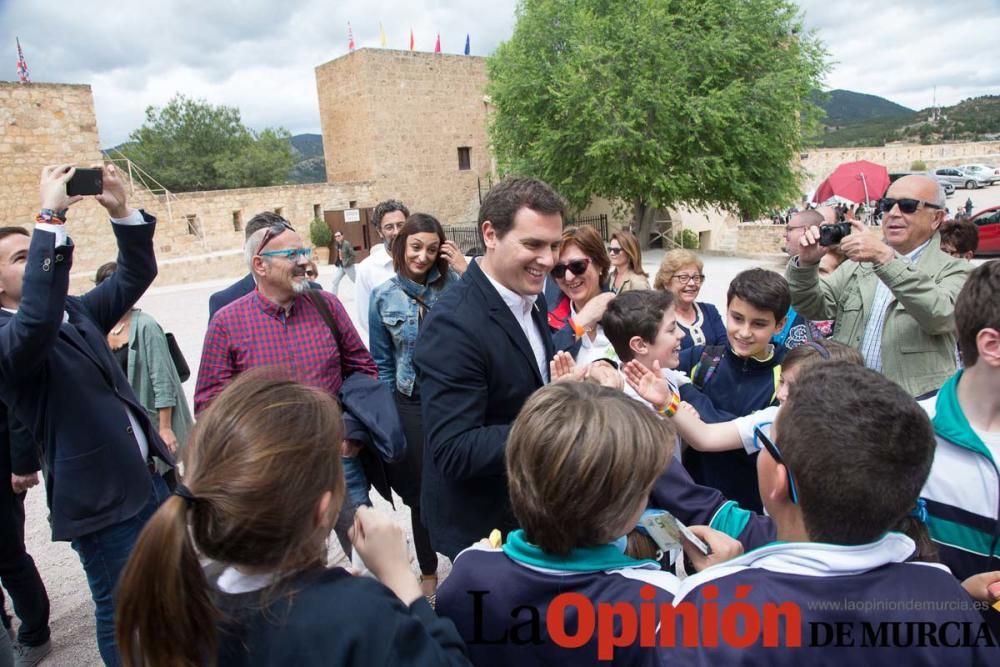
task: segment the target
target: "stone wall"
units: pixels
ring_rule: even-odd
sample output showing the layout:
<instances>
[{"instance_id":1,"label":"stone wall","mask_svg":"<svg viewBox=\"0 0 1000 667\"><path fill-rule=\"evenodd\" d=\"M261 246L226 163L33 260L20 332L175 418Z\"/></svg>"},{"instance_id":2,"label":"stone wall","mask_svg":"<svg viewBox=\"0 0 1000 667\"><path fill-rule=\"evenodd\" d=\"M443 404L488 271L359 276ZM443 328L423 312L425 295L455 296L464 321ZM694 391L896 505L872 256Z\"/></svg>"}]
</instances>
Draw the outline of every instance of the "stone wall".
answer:
<instances>
[{"instance_id":1,"label":"stone wall","mask_svg":"<svg viewBox=\"0 0 1000 667\"><path fill-rule=\"evenodd\" d=\"M737 225L737 233L736 252L741 255L784 255L784 225L746 223Z\"/></svg>"},{"instance_id":2,"label":"stone wall","mask_svg":"<svg viewBox=\"0 0 1000 667\"><path fill-rule=\"evenodd\" d=\"M809 176L803 186L804 191L811 191L839 165L845 162L867 160L886 166L889 171L909 171L913 161L923 161L928 169L972 163L1000 164L1000 141L927 145L911 144L890 145L881 147L838 148L813 150L803 154L801 164Z\"/></svg>"},{"instance_id":3,"label":"stone wall","mask_svg":"<svg viewBox=\"0 0 1000 667\"><path fill-rule=\"evenodd\" d=\"M435 214L445 225L476 220L479 204L479 181L485 194L493 164L487 136L488 106L483 95L487 80L485 58L382 49L361 49L315 68L328 180L371 181L374 199L399 198L413 210ZM459 170L459 147L469 148L469 169Z\"/></svg>"},{"instance_id":4,"label":"stone wall","mask_svg":"<svg viewBox=\"0 0 1000 667\"><path fill-rule=\"evenodd\" d=\"M245 270L242 255L245 222L260 211L279 209L308 240L309 223L324 211L376 204L370 185L361 181L198 192L156 196L137 182L130 181L130 204L150 211L158 217L156 243L159 271L156 286L242 275ZM0 225L18 224L31 228L38 205L38 181L42 166L63 163L90 165L102 160L90 86L62 84L24 84L0 82ZM75 245L71 290L77 293L89 287L97 266L116 257L116 246L103 208L90 198L73 206L68 224ZM128 174L128 165L121 165L123 175Z\"/></svg>"}]
</instances>

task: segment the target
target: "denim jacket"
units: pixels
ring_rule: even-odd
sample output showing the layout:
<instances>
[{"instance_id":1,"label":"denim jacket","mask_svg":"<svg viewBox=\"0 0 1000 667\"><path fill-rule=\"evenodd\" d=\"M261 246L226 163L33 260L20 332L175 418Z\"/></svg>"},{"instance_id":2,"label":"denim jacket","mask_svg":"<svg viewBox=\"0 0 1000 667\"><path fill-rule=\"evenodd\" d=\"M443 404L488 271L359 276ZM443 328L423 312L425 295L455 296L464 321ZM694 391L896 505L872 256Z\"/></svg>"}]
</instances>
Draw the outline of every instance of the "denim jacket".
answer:
<instances>
[{"instance_id":1,"label":"denim jacket","mask_svg":"<svg viewBox=\"0 0 1000 667\"><path fill-rule=\"evenodd\" d=\"M415 389L415 371L412 360L420 322L419 299L430 309L442 293L459 279L458 274L449 268L447 277L442 284L430 287L440 276L436 267L432 267L427 278L427 284L418 284L398 274L380 285L372 293L369 312L369 347L378 369L379 379L407 396L413 396Z\"/></svg>"}]
</instances>

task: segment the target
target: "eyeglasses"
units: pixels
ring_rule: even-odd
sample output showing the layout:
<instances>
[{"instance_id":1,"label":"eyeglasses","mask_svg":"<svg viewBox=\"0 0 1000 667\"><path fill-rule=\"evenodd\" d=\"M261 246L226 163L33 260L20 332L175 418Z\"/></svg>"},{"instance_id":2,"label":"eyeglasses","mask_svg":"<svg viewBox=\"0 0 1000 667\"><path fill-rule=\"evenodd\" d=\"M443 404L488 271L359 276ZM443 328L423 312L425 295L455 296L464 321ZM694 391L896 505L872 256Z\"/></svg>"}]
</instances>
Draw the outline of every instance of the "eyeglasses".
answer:
<instances>
[{"instance_id":1,"label":"eyeglasses","mask_svg":"<svg viewBox=\"0 0 1000 667\"><path fill-rule=\"evenodd\" d=\"M294 249L276 250L257 253L261 256L266 257L281 257L292 261L296 261L301 257L308 259L311 257L312 248L292 248Z\"/></svg>"},{"instance_id":2,"label":"eyeglasses","mask_svg":"<svg viewBox=\"0 0 1000 667\"><path fill-rule=\"evenodd\" d=\"M282 233L287 230L294 231L293 227L288 222L280 222L272 225L268 228L255 254L260 255L262 250L269 242Z\"/></svg>"},{"instance_id":3,"label":"eyeglasses","mask_svg":"<svg viewBox=\"0 0 1000 667\"><path fill-rule=\"evenodd\" d=\"M621 253L623 249L620 247L609 247L607 251L611 255L617 255Z\"/></svg>"},{"instance_id":4,"label":"eyeglasses","mask_svg":"<svg viewBox=\"0 0 1000 667\"><path fill-rule=\"evenodd\" d=\"M892 198L882 198L879 204L880 210L884 213L890 212L897 204L901 213L906 214L914 214L922 204L925 207L940 210L941 206L926 201L909 198L896 199Z\"/></svg>"},{"instance_id":5,"label":"eyeglasses","mask_svg":"<svg viewBox=\"0 0 1000 667\"><path fill-rule=\"evenodd\" d=\"M692 283L699 286L705 279L705 274L676 274L672 276L672 278L682 284Z\"/></svg>"},{"instance_id":6,"label":"eyeglasses","mask_svg":"<svg viewBox=\"0 0 1000 667\"><path fill-rule=\"evenodd\" d=\"M381 231L384 233L389 233L401 230L405 222L398 222L394 223L386 223L380 226Z\"/></svg>"},{"instance_id":7,"label":"eyeglasses","mask_svg":"<svg viewBox=\"0 0 1000 667\"><path fill-rule=\"evenodd\" d=\"M576 276L582 276L593 261L589 258L583 258L564 263L560 263L555 265L550 272L552 276L558 279L563 279L568 271L572 272Z\"/></svg>"},{"instance_id":8,"label":"eyeglasses","mask_svg":"<svg viewBox=\"0 0 1000 667\"><path fill-rule=\"evenodd\" d=\"M784 461L779 449L775 443L767 436L763 432L759 426L754 426L754 438L755 444L759 441L776 462L786 468L789 484L789 495L792 503L798 504L797 492L790 468Z\"/></svg>"}]
</instances>

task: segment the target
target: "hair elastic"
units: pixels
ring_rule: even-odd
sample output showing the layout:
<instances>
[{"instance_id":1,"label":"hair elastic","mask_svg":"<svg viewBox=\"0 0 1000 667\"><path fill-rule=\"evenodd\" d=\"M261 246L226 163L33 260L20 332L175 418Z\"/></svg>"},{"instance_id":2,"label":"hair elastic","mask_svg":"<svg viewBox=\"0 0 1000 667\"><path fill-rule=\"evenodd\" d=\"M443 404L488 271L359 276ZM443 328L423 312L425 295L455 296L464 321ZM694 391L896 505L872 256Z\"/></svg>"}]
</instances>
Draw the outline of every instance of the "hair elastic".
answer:
<instances>
[{"instance_id":1,"label":"hair elastic","mask_svg":"<svg viewBox=\"0 0 1000 667\"><path fill-rule=\"evenodd\" d=\"M817 351L823 360L830 360L830 355L829 351L825 346L814 340L810 340L802 344L805 345Z\"/></svg>"},{"instance_id":2,"label":"hair elastic","mask_svg":"<svg viewBox=\"0 0 1000 667\"><path fill-rule=\"evenodd\" d=\"M173 492L177 496L183 499L188 507L192 506L197 499L187 486L183 484L177 484Z\"/></svg>"}]
</instances>

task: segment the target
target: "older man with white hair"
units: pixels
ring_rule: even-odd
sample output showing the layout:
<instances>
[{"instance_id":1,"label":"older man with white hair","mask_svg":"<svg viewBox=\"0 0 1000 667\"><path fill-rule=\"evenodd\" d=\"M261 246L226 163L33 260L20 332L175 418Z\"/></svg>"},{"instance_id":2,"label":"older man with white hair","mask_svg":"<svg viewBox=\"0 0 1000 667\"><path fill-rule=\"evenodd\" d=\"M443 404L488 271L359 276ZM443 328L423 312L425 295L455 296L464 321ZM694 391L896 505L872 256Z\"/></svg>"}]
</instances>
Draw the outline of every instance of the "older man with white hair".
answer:
<instances>
[{"instance_id":1,"label":"older man with white hair","mask_svg":"<svg viewBox=\"0 0 1000 667\"><path fill-rule=\"evenodd\" d=\"M832 339L859 349L868 365L902 386L912 395L919 397L935 392L956 370L954 304L971 266L942 252L938 230L944 218L945 195L941 185L929 177L910 175L895 181L879 204L883 215L881 235L857 221L851 221L853 232L841 241L840 248L848 259L833 273L821 279L817 267L827 248L819 245L820 228L812 225L801 237L799 253L790 260L786 272L794 307L805 316L815 320L835 318L836 322Z\"/></svg>"}]
</instances>

